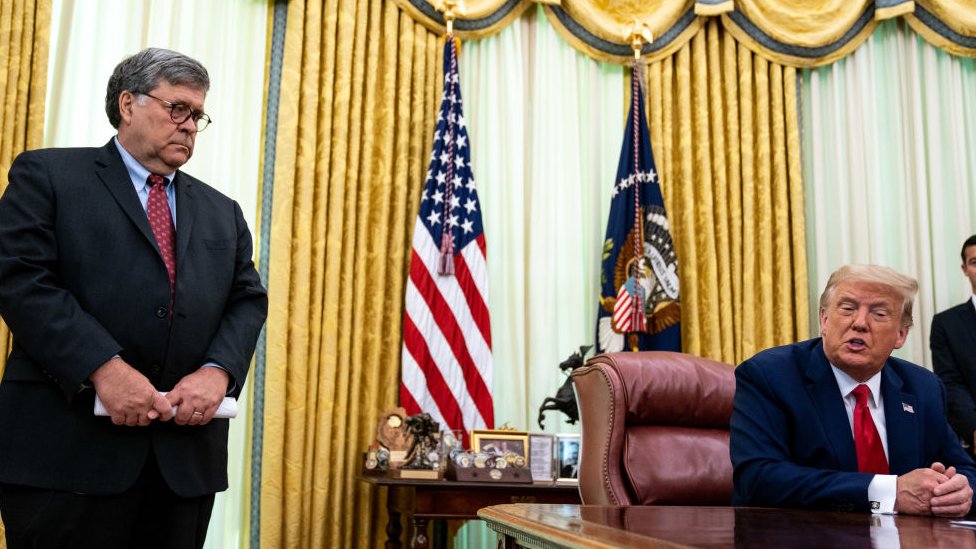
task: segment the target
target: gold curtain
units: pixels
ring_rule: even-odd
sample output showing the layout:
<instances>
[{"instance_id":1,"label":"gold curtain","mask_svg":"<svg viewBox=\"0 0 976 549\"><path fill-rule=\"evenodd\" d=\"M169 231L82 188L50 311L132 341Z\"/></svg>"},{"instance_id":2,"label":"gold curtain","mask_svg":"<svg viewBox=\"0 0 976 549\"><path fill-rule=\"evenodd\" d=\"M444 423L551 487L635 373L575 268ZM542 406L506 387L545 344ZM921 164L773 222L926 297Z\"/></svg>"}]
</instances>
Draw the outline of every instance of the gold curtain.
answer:
<instances>
[{"instance_id":1,"label":"gold curtain","mask_svg":"<svg viewBox=\"0 0 976 549\"><path fill-rule=\"evenodd\" d=\"M430 146L442 78L439 58L442 41L390 2L379 0L356 0L338 3L294 0L288 3L275 161L268 282L272 307L268 318L261 493L261 502L260 545L267 548L371 546L384 535L385 505L378 492L355 480L362 467L362 452L373 438L380 411L397 403L403 298L413 223Z\"/></svg>"},{"instance_id":2,"label":"gold curtain","mask_svg":"<svg viewBox=\"0 0 976 549\"><path fill-rule=\"evenodd\" d=\"M4 0L0 12L0 88L3 94L0 106L0 182L0 194L7 186L7 173L14 158L22 151L42 147L51 9L51 0ZM7 355L10 351L11 338L8 327L0 319L0 375L2 375ZM4 543L0 536L0 549Z\"/></svg>"},{"instance_id":3,"label":"gold curtain","mask_svg":"<svg viewBox=\"0 0 976 549\"><path fill-rule=\"evenodd\" d=\"M649 120L652 144L677 250L682 296L682 336L685 352L737 364L761 349L809 337L803 201L796 69L769 62L737 42L714 18L672 57L649 65L646 76Z\"/></svg>"},{"instance_id":4,"label":"gold curtain","mask_svg":"<svg viewBox=\"0 0 976 549\"><path fill-rule=\"evenodd\" d=\"M469 0L459 5L455 27L462 39L482 38L499 32L534 2L545 4L547 17L560 34L576 49L600 61L623 64L631 59L630 32L636 20L647 26L655 40L643 48L644 58L659 62L684 46L709 18L720 17L723 25L740 42L772 61L796 67L814 67L831 63L851 53L868 38L879 21L901 16L928 42L954 55L976 57L976 4L971 0L622 0L612 2L601 0ZM411 16L435 32L443 32L443 18L437 10L441 0L393 0Z\"/></svg>"}]
</instances>

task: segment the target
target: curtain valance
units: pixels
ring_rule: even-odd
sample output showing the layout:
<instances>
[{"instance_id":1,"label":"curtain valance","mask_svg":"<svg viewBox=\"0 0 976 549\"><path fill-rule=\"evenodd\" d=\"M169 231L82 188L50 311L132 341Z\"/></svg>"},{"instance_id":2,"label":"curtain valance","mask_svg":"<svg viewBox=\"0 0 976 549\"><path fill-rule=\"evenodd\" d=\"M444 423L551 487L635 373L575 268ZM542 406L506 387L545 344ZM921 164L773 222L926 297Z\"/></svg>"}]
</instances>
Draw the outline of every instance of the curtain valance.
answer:
<instances>
[{"instance_id":1,"label":"curtain valance","mask_svg":"<svg viewBox=\"0 0 976 549\"><path fill-rule=\"evenodd\" d=\"M479 38L493 34L506 26L534 3L544 3L548 19L568 42L591 57L607 62L624 63L631 59L630 33L636 22L645 25L655 40L643 46L644 60L655 61L667 57L687 42L710 17L717 17L736 40L767 59L793 67L810 67L828 64L850 53L869 37L879 21L900 16L928 42L954 55L976 57L976 3L970 0L625 0L610 2L596 0L461 0L454 26L461 38ZM394 0L399 6L432 31L444 33L444 20L435 3L425 0Z\"/></svg>"}]
</instances>

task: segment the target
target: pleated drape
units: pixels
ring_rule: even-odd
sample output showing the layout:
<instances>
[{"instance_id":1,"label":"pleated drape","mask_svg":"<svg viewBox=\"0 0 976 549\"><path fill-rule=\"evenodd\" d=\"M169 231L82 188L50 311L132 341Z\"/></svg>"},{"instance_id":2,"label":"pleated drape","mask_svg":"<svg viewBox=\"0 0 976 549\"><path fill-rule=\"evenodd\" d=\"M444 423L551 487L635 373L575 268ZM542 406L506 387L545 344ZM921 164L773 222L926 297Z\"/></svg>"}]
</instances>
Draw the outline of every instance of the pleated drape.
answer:
<instances>
[{"instance_id":1,"label":"pleated drape","mask_svg":"<svg viewBox=\"0 0 976 549\"><path fill-rule=\"evenodd\" d=\"M433 135L440 80L437 37L405 14L394 3L381 0L292 1L288 5L276 146L268 281L271 303L267 331L260 497L260 547L368 547L384 537L385 505L378 492L357 481L364 449L375 436L375 420L383 409L396 405L398 393L403 295L412 227Z\"/></svg>"},{"instance_id":2,"label":"pleated drape","mask_svg":"<svg viewBox=\"0 0 976 549\"><path fill-rule=\"evenodd\" d=\"M51 0L5 0L0 6L0 89L3 95L0 101L0 178L0 195L7 186L7 173L15 156L25 150L39 148L42 144L44 124L44 105L46 88L51 7ZM0 319L0 375L2 375L11 340L7 326ZM0 534L0 548L5 544Z\"/></svg>"},{"instance_id":3,"label":"pleated drape","mask_svg":"<svg viewBox=\"0 0 976 549\"><path fill-rule=\"evenodd\" d=\"M653 147L678 255L682 302L682 338L685 352L737 364L761 349L809 337L802 175L801 170L796 69L769 62L737 42L713 19L672 57L649 65L647 72L649 122Z\"/></svg>"}]
</instances>

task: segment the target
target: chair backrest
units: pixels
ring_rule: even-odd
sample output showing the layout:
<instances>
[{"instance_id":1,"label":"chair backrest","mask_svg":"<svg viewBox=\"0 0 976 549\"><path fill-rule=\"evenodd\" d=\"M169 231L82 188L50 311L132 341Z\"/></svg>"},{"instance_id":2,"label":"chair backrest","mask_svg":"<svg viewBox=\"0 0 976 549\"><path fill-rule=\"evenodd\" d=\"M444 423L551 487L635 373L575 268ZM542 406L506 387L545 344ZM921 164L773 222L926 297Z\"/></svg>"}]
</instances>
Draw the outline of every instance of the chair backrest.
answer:
<instances>
[{"instance_id":1,"label":"chair backrest","mask_svg":"<svg viewBox=\"0 0 976 549\"><path fill-rule=\"evenodd\" d=\"M623 505L675 504L704 505L729 505L732 493L732 469L729 453L729 424L735 387L734 366L682 353L652 351L611 353L596 356L572 373L581 419L581 443L579 476L581 499L584 504Z\"/></svg>"}]
</instances>

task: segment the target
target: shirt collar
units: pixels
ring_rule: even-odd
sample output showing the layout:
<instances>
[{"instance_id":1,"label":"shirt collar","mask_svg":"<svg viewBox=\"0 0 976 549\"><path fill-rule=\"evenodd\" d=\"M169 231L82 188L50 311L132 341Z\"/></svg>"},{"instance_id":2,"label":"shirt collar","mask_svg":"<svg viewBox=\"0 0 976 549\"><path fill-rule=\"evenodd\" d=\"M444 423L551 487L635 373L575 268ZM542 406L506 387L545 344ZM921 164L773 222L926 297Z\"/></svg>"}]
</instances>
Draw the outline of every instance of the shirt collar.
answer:
<instances>
[{"instance_id":1,"label":"shirt collar","mask_svg":"<svg viewBox=\"0 0 976 549\"><path fill-rule=\"evenodd\" d=\"M974 294L971 298L971 302L973 303L975 309L976 307L976 294Z\"/></svg>"},{"instance_id":2,"label":"shirt collar","mask_svg":"<svg viewBox=\"0 0 976 549\"><path fill-rule=\"evenodd\" d=\"M137 190L141 190L146 184L148 178L151 173L123 147L116 136L113 140L120 154L132 182ZM172 182L175 171L167 174L159 174L166 178L168 182Z\"/></svg>"},{"instance_id":3,"label":"shirt collar","mask_svg":"<svg viewBox=\"0 0 976 549\"><path fill-rule=\"evenodd\" d=\"M841 393L842 397L846 398L856 386L862 383L856 380L849 375L832 364L830 364ZM879 402L881 375L880 371L863 383L870 389L874 405L877 406Z\"/></svg>"}]
</instances>

